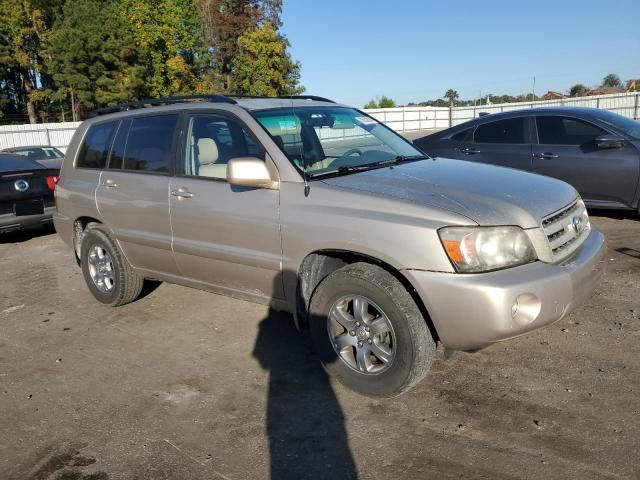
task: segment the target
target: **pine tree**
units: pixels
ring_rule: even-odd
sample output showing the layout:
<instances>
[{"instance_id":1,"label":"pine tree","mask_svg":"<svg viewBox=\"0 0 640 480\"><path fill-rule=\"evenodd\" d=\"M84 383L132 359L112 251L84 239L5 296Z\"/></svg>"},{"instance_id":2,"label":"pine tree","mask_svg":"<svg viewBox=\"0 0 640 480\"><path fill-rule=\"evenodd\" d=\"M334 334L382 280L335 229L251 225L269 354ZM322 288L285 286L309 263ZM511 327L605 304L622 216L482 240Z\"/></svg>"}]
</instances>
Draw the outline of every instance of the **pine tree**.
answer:
<instances>
[{"instance_id":1,"label":"pine tree","mask_svg":"<svg viewBox=\"0 0 640 480\"><path fill-rule=\"evenodd\" d=\"M271 22L266 21L262 26L240 37L238 42L239 50L233 62L235 80L238 94L271 96L294 95L304 92L304 88L300 86L300 64L292 60L287 50L289 43L285 37L278 34Z\"/></svg>"}]
</instances>

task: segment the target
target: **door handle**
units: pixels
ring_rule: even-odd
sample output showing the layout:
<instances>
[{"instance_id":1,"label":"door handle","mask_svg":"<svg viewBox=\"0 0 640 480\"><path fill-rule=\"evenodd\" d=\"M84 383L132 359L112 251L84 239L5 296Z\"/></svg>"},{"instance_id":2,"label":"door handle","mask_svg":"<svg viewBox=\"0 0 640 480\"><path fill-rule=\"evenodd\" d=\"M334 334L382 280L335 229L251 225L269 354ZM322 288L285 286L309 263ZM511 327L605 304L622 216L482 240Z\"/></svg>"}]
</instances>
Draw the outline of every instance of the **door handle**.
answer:
<instances>
[{"instance_id":1,"label":"door handle","mask_svg":"<svg viewBox=\"0 0 640 480\"><path fill-rule=\"evenodd\" d=\"M102 185L107 188L115 188L117 187L117 183L110 179L107 179L102 182Z\"/></svg>"},{"instance_id":2,"label":"door handle","mask_svg":"<svg viewBox=\"0 0 640 480\"><path fill-rule=\"evenodd\" d=\"M533 154L533 157L539 159L554 159L559 157L559 155L548 152L544 152L546 153L541 153Z\"/></svg>"},{"instance_id":3,"label":"door handle","mask_svg":"<svg viewBox=\"0 0 640 480\"><path fill-rule=\"evenodd\" d=\"M193 198L194 194L190 192L186 189L186 188L182 187L177 190L175 190L171 191L171 195L176 197L180 199L184 199Z\"/></svg>"},{"instance_id":4,"label":"door handle","mask_svg":"<svg viewBox=\"0 0 640 480\"><path fill-rule=\"evenodd\" d=\"M461 153L468 154L468 155L481 153L481 151L476 149L467 147L468 148L460 149Z\"/></svg>"}]
</instances>

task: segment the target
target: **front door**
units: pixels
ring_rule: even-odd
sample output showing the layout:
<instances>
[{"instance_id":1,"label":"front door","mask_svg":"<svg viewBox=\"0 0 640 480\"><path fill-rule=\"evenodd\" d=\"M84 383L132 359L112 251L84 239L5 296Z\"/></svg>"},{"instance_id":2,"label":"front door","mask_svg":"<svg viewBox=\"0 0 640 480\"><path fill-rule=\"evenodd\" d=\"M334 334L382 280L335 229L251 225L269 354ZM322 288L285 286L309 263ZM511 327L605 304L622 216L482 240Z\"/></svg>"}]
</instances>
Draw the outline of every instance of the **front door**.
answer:
<instances>
[{"instance_id":1,"label":"front door","mask_svg":"<svg viewBox=\"0 0 640 480\"><path fill-rule=\"evenodd\" d=\"M226 164L232 158L250 156L265 160L265 151L239 121L225 113L207 113L188 116L185 121L180 163L176 177L171 182L170 209L173 232L173 249L179 270L184 277L232 293L242 293L267 300L283 298L281 271L282 254L279 217L279 190L232 186L226 182Z\"/></svg>"},{"instance_id":2,"label":"front door","mask_svg":"<svg viewBox=\"0 0 640 480\"><path fill-rule=\"evenodd\" d=\"M103 220L112 230L129 262L135 267L153 272L174 275L178 273L171 247L171 229L169 213L169 202L170 174L175 132L179 116L172 114L139 117L121 122L113 144L107 168L102 171L96 194L97 206Z\"/></svg>"},{"instance_id":3,"label":"front door","mask_svg":"<svg viewBox=\"0 0 640 480\"><path fill-rule=\"evenodd\" d=\"M636 149L628 143L621 148L598 149L595 142L596 137L609 133L600 127L579 119L551 115L536 117L539 144L534 144L532 154L534 172L560 179L572 184L590 206L632 206L638 183L640 158Z\"/></svg>"}]
</instances>

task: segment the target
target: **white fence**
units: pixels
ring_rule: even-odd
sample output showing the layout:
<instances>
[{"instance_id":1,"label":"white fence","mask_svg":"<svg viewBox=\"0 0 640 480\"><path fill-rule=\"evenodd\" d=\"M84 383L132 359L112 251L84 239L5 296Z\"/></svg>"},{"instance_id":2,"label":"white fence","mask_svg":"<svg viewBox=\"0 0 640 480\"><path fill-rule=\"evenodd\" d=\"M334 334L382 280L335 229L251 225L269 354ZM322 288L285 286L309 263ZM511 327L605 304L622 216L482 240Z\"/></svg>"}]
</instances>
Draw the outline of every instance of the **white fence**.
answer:
<instances>
[{"instance_id":1,"label":"white fence","mask_svg":"<svg viewBox=\"0 0 640 480\"><path fill-rule=\"evenodd\" d=\"M80 124L80 122L66 122L64 123L30 124L24 125L6 125L0 126L0 149L13 147L43 145L52 146L58 148L64 152L66 149L76 129Z\"/></svg>"},{"instance_id":2,"label":"white fence","mask_svg":"<svg viewBox=\"0 0 640 480\"><path fill-rule=\"evenodd\" d=\"M365 110L371 115L391 128L399 132L442 129L473 119L483 112L492 113L538 107L576 106L606 109L636 120L640 119L640 92L633 93L606 95L531 102L510 103L491 105L481 105L474 107L403 107ZM29 125L12 125L0 126L0 149L17 146L38 145L55 146L64 152L79 122L67 122Z\"/></svg>"}]
</instances>

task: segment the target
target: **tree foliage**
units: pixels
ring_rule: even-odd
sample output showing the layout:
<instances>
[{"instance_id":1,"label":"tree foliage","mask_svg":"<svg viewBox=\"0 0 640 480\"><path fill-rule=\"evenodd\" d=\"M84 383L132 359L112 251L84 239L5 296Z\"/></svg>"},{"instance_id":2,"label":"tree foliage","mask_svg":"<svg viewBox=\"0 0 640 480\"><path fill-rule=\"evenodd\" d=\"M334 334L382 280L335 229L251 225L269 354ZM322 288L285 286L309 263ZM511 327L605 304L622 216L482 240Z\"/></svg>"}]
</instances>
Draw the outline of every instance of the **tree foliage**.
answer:
<instances>
[{"instance_id":1,"label":"tree foliage","mask_svg":"<svg viewBox=\"0 0 640 480\"><path fill-rule=\"evenodd\" d=\"M241 94L270 96L295 95L303 92L304 88L299 86L300 74L300 64L293 61L287 51L289 44L288 40L283 36L278 34L270 21L266 21L262 26L241 36L238 41L238 51L234 58L233 64L237 93Z\"/></svg>"},{"instance_id":2,"label":"tree foliage","mask_svg":"<svg viewBox=\"0 0 640 480\"><path fill-rule=\"evenodd\" d=\"M574 84L570 89L569 93L571 97L581 97L586 95L589 90L585 85L581 84Z\"/></svg>"},{"instance_id":3,"label":"tree foliage","mask_svg":"<svg viewBox=\"0 0 640 480\"><path fill-rule=\"evenodd\" d=\"M64 9L64 14L56 24L51 36L49 52L52 59L51 68L56 87L51 93L52 97L59 100L64 100L68 97L72 106L73 120L79 119L82 112L99 106L111 104L138 97L144 91L145 81L145 67L140 61L141 54L125 21L119 14L118 5L114 2L107 0L67 0Z\"/></svg>"},{"instance_id":4,"label":"tree foliage","mask_svg":"<svg viewBox=\"0 0 640 480\"><path fill-rule=\"evenodd\" d=\"M231 92L235 91L233 74L235 59L240 50L239 39L249 32L258 27L268 20L277 30L281 25L280 14L283 0L199 0L199 9L205 43L209 46L213 55L217 69L224 82L224 91Z\"/></svg>"},{"instance_id":5,"label":"tree foliage","mask_svg":"<svg viewBox=\"0 0 640 480\"><path fill-rule=\"evenodd\" d=\"M443 98L445 98L449 100L449 106L453 106L455 102L459 97L459 95L457 91L452 89L448 89Z\"/></svg>"},{"instance_id":6,"label":"tree foliage","mask_svg":"<svg viewBox=\"0 0 640 480\"><path fill-rule=\"evenodd\" d=\"M0 0L0 116L5 115L8 122L28 117L32 123L55 116L65 120L65 112L72 111L73 118L80 119L89 110L123 101L180 94L225 92L229 93L246 92L275 95L294 94L303 90L300 84L300 64L292 60L288 52L289 42L280 33L282 0Z\"/></svg>"},{"instance_id":7,"label":"tree foliage","mask_svg":"<svg viewBox=\"0 0 640 480\"><path fill-rule=\"evenodd\" d=\"M603 78L602 82L602 86L607 87L618 87L622 85L622 83L619 76L615 74L608 74Z\"/></svg>"}]
</instances>

